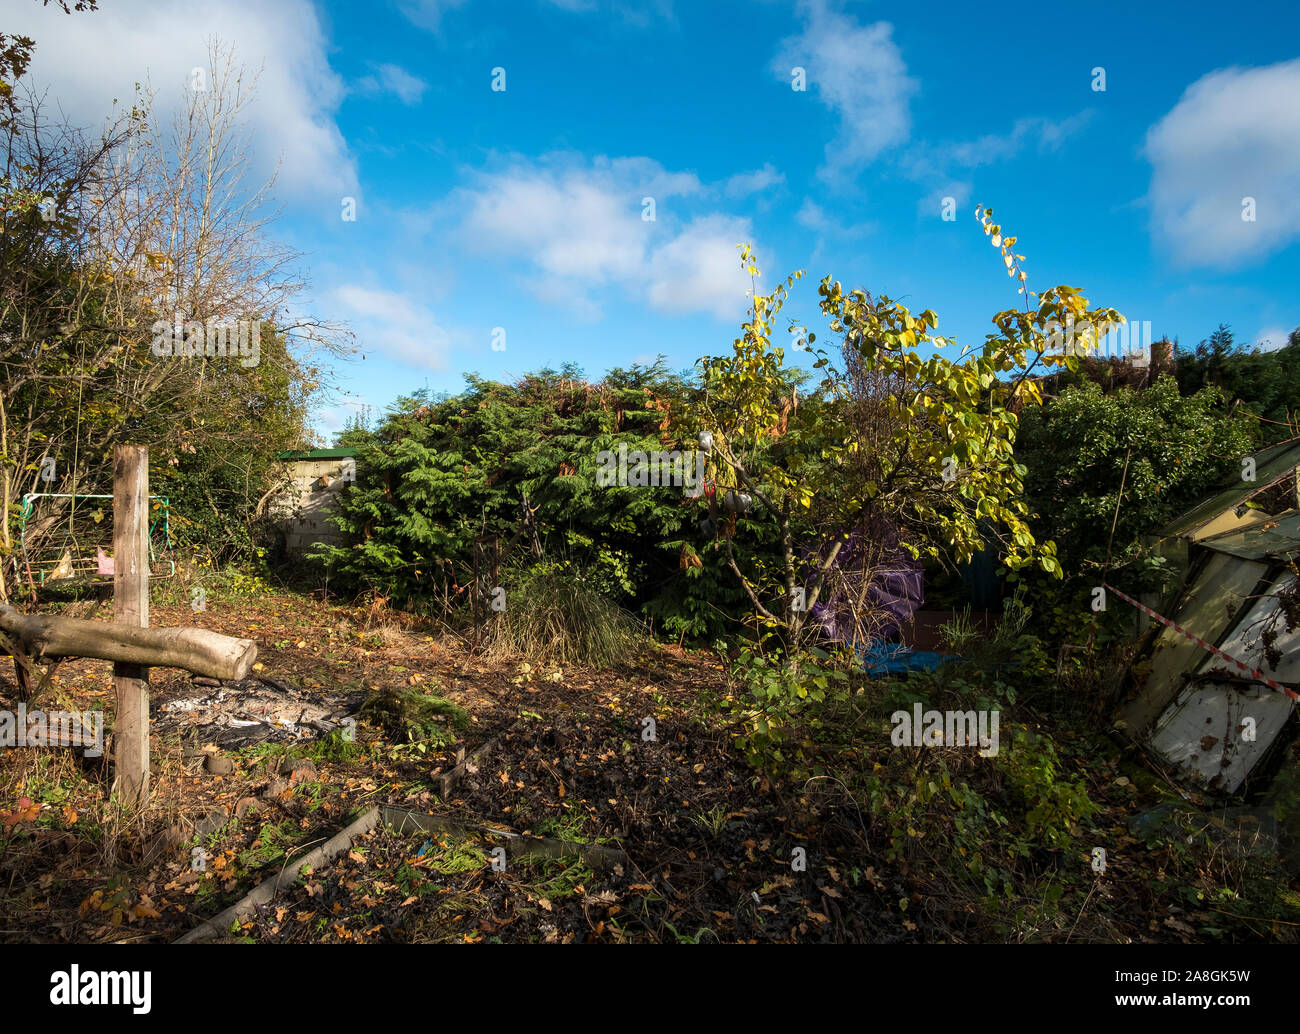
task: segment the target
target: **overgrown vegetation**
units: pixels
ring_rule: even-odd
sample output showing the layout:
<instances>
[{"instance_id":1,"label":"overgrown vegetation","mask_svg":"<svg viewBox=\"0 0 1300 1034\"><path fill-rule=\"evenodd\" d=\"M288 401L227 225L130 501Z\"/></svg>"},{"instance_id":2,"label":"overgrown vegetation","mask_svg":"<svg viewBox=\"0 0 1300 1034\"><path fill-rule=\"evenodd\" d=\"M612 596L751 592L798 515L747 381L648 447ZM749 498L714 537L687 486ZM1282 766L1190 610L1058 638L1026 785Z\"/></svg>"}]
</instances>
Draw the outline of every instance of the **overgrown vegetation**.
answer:
<instances>
[{"instance_id":1,"label":"overgrown vegetation","mask_svg":"<svg viewBox=\"0 0 1300 1034\"><path fill-rule=\"evenodd\" d=\"M1015 243L982 207L976 215L1025 304L995 314L985 340L964 345L939 334L939 314L824 277L817 298L830 348L784 310L802 270L762 294L753 250L740 245L753 305L731 346L678 374L659 361L588 377L570 364L503 383L471 375L460 393L400 397L374 428L359 418L337 441L358 451L356 473L333 511L345 542L312 551L323 598L276 599L266 543L268 501L285 480L276 453L307 442L306 414L323 378L297 332L274 318L301 289L259 221L214 199L242 196L236 181L192 182L193 155L230 148L239 74L219 46L208 55L214 90L189 96L178 127L160 127L147 96L99 141L48 123L20 87L31 43L0 34L0 143L11 177L0 186L0 598L25 578L14 534L22 493L103 491L114 442L153 447L152 492L169 497L181 569L154 594L175 625L203 622L261 640L261 672L302 663L304 692L357 691L349 734L246 747L208 783L181 744L165 742L156 782L193 811L219 806L217 827L181 835L159 816L127 815L104 789L105 772L64 754L7 752L0 815L0 872L10 895L5 927L58 907L70 936L117 937L121 926L214 911L371 802L466 811L491 829L625 851L628 864L600 874L576 858L522 863L497 879L484 843L452 833L409 844L381 833L294 885L293 919L273 909L235 932L265 940L573 939L706 941L873 938L990 941L1295 939L1300 900L1277 845L1209 821L1106 731L1134 646L1127 612L1093 613L1086 592L1105 574L1135 592L1163 587L1169 563L1149 539L1258 447L1299 434L1300 335L1271 353L1241 349L1224 326L1162 375L1102 379L1093 365L1049 348L1053 326L1113 324L1122 318L1065 285L1033 293ZM868 678L863 655L898 636L927 583L949 579L981 557L997 565L1002 609L989 630L963 597L940 628L943 664ZM180 310L186 335L209 320L264 319L258 363L214 368L197 355L158 357L150 340ZM105 513L55 502L29 530L38 549L71 525L89 542ZM974 716L982 742L917 739L903 730L929 714ZM104 664L48 690L61 706L103 706ZM786 874L790 854L813 842L822 855L816 881ZM1294 822L1296 780L1279 783L1277 812ZM182 843L210 866L150 852ZM165 689L187 701L203 695L179 675ZM199 580L213 609L189 607ZM102 598L67 604L90 616ZM793 347L775 345L784 318Z\"/></svg>"},{"instance_id":2,"label":"overgrown vegetation","mask_svg":"<svg viewBox=\"0 0 1300 1034\"><path fill-rule=\"evenodd\" d=\"M76 560L112 542L100 505L66 498L70 494L111 494L113 445L123 443L151 446L153 494L171 498L173 539L219 562L252 560L271 492L283 479L276 453L305 439L307 412L327 376L317 363L321 348L338 356L337 334L310 318L289 327L282 316L304 285L290 270L294 255L273 241L258 210L270 187L244 184L246 165L237 159L251 80L235 65L229 48L213 42L202 70L212 88L185 91L178 120L168 125L147 90L98 137L52 119L25 79L34 43L6 36L0 157L6 172L0 195L0 598L7 598L30 564L54 566L68 545L66 528L76 529ZM17 558L21 498L28 492L51 493L27 525L27 549ZM245 351L237 350L238 326L244 326ZM218 347L218 327L231 338Z\"/></svg>"},{"instance_id":3,"label":"overgrown vegetation","mask_svg":"<svg viewBox=\"0 0 1300 1034\"><path fill-rule=\"evenodd\" d=\"M397 687L385 687L363 703L359 714L384 730L392 740L399 744L416 744L422 750L443 748L455 742L455 730L467 727L469 716L465 709L433 693Z\"/></svg>"},{"instance_id":4,"label":"overgrown vegetation","mask_svg":"<svg viewBox=\"0 0 1300 1034\"><path fill-rule=\"evenodd\" d=\"M606 668L629 662L645 643L644 629L636 619L592 587L580 572L542 567L519 573L517 580L508 578L504 609L487 622L488 656L503 660L523 659L539 665L576 665L593 668Z\"/></svg>"}]
</instances>

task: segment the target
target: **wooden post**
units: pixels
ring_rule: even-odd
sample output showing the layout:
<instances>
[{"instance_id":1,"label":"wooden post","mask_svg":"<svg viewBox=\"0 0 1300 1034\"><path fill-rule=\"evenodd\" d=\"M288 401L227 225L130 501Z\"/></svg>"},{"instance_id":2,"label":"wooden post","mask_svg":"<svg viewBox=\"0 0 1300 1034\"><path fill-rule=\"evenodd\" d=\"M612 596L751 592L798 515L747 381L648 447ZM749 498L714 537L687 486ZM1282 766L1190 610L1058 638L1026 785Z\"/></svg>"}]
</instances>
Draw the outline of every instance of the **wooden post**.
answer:
<instances>
[{"instance_id":1,"label":"wooden post","mask_svg":"<svg viewBox=\"0 0 1300 1034\"><path fill-rule=\"evenodd\" d=\"M117 445L114 449L114 623L147 629L150 566L148 548L149 498L147 446ZM113 670L116 694L115 743L115 786L121 799L133 805L143 805L149 792L149 704L148 667L135 663L115 662Z\"/></svg>"}]
</instances>

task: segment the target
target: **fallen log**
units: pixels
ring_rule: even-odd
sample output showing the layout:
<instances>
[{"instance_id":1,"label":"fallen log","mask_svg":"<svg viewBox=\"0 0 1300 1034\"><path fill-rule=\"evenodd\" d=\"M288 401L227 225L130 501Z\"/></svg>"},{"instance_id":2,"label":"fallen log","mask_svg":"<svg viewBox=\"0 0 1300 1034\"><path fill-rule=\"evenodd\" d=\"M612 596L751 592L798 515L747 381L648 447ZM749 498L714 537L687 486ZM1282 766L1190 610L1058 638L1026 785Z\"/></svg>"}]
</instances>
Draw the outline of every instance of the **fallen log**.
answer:
<instances>
[{"instance_id":1,"label":"fallen log","mask_svg":"<svg viewBox=\"0 0 1300 1034\"><path fill-rule=\"evenodd\" d=\"M188 628L155 629L134 627L120 624L62 617L24 615L11 606L3 605L0 609L0 629L16 641L32 658L89 657L150 667L170 667L183 669L196 674L226 680L238 680L247 676L258 654L255 641L226 636L206 629Z\"/></svg>"}]
</instances>

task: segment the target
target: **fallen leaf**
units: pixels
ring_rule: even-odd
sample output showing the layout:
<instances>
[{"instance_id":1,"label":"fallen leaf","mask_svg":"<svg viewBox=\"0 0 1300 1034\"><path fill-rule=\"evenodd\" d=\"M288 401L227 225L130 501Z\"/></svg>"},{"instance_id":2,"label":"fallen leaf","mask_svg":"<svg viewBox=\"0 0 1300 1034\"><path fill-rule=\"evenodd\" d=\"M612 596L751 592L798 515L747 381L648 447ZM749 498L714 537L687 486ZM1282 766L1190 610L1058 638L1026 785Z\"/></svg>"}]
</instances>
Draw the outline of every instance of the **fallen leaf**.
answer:
<instances>
[{"instance_id":1,"label":"fallen leaf","mask_svg":"<svg viewBox=\"0 0 1300 1034\"><path fill-rule=\"evenodd\" d=\"M32 802L29 798L23 797L18 800L16 811L0 814L0 821L3 821L6 832L18 823L35 821L41 811L41 806Z\"/></svg>"}]
</instances>

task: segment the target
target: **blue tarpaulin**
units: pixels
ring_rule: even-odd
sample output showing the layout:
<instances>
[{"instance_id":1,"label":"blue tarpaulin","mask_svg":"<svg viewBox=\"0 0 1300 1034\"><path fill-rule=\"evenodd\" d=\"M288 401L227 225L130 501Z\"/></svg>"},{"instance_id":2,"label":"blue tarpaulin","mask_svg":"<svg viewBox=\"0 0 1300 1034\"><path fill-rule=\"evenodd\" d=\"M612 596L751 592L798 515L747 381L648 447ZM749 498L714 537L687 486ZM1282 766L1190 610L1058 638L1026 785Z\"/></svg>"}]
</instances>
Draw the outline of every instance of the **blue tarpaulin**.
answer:
<instances>
[{"instance_id":1,"label":"blue tarpaulin","mask_svg":"<svg viewBox=\"0 0 1300 1034\"><path fill-rule=\"evenodd\" d=\"M865 670L871 677L882 677L917 670L933 671L946 662L960 659L952 656L928 651L918 651L901 644L882 643L872 646L863 652L862 657Z\"/></svg>"}]
</instances>

